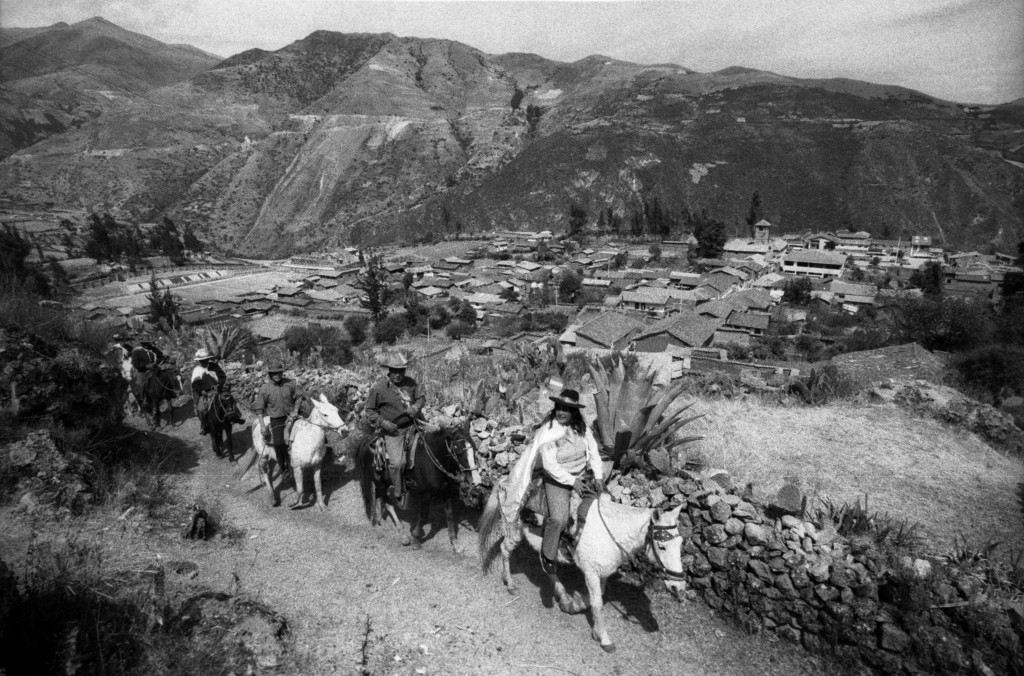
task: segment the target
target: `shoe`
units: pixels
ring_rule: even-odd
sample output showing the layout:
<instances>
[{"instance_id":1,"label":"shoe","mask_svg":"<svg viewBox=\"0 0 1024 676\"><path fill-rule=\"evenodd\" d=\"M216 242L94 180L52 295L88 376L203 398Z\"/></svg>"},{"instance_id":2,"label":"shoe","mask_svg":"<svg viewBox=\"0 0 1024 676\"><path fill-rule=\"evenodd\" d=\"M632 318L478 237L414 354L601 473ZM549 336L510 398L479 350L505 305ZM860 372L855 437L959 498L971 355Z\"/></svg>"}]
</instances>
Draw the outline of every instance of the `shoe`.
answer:
<instances>
[{"instance_id":1,"label":"shoe","mask_svg":"<svg viewBox=\"0 0 1024 676\"><path fill-rule=\"evenodd\" d=\"M558 570L558 561L549 559L542 554L540 558L542 571L549 576L557 576Z\"/></svg>"}]
</instances>

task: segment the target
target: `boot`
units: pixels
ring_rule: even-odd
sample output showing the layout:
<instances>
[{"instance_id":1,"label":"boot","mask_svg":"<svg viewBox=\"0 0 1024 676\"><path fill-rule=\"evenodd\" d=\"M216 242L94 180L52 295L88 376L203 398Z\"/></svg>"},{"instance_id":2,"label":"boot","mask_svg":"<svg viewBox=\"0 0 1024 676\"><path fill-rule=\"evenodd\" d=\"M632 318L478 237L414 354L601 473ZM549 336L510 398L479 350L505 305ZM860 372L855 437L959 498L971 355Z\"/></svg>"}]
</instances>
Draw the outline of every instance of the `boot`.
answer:
<instances>
[{"instance_id":1,"label":"boot","mask_svg":"<svg viewBox=\"0 0 1024 676\"><path fill-rule=\"evenodd\" d=\"M391 485L389 492L396 501L402 500L404 489L401 467L394 467L390 469L391 481Z\"/></svg>"},{"instance_id":2,"label":"boot","mask_svg":"<svg viewBox=\"0 0 1024 676\"><path fill-rule=\"evenodd\" d=\"M542 571L552 580L556 580L558 576L558 564L557 560L553 560L546 557L542 553L540 558Z\"/></svg>"},{"instance_id":3,"label":"boot","mask_svg":"<svg viewBox=\"0 0 1024 676\"><path fill-rule=\"evenodd\" d=\"M205 418L205 416L199 418L200 426L200 431L199 429L201 435L208 435L207 424Z\"/></svg>"}]
</instances>

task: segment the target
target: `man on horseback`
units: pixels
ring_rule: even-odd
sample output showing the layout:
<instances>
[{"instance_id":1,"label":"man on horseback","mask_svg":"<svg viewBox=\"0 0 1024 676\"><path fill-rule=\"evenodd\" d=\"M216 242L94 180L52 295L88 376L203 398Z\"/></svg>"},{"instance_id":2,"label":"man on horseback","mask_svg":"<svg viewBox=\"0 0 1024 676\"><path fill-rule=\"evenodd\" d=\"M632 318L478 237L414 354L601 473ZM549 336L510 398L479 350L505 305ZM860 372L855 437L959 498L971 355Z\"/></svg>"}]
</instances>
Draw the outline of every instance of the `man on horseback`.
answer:
<instances>
[{"instance_id":1,"label":"man on horseback","mask_svg":"<svg viewBox=\"0 0 1024 676\"><path fill-rule=\"evenodd\" d=\"M406 449L409 434L417 421L423 421L422 410L425 403L425 394L414 379L405 374L409 361L400 353L386 359L382 366L388 370L387 375L375 384L368 393L364 409L364 417L383 439L391 478L389 497L402 507L405 503L404 470L406 462Z\"/></svg>"},{"instance_id":2,"label":"man on horseback","mask_svg":"<svg viewBox=\"0 0 1024 676\"><path fill-rule=\"evenodd\" d=\"M205 436L208 432L207 423L207 414L215 396L221 392L227 383L226 375L211 352L205 347L200 349L195 353L194 360L196 364L191 375L191 385L196 412L200 425L200 433ZM240 415L237 411L232 411L232 422L244 423Z\"/></svg>"},{"instance_id":3,"label":"man on horseback","mask_svg":"<svg viewBox=\"0 0 1024 676\"><path fill-rule=\"evenodd\" d=\"M284 368L280 362L273 362L267 367L268 378L257 394L255 409L261 421L265 415L270 417L270 433L279 468L285 477L291 469L288 448L288 439L286 427L298 417L303 397L295 381L284 377Z\"/></svg>"}]
</instances>

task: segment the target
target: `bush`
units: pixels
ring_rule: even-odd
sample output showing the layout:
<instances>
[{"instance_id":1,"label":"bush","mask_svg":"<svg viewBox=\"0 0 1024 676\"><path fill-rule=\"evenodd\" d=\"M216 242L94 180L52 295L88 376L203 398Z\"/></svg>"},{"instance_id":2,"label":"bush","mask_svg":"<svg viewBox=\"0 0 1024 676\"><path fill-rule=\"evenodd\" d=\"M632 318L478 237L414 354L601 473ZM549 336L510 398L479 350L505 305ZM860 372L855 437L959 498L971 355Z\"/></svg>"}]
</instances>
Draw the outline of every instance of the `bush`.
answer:
<instances>
[{"instance_id":1,"label":"bush","mask_svg":"<svg viewBox=\"0 0 1024 676\"><path fill-rule=\"evenodd\" d=\"M476 331L475 326L459 320L456 320L447 325L446 330L447 335L454 340L458 340L465 336L470 335Z\"/></svg>"},{"instance_id":2,"label":"bush","mask_svg":"<svg viewBox=\"0 0 1024 676\"><path fill-rule=\"evenodd\" d=\"M1018 395L1024 393L1024 348L1010 345L987 345L956 356L950 364L966 389L984 392L994 401L1004 395L1004 390L1009 390Z\"/></svg>"},{"instance_id":3,"label":"bush","mask_svg":"<svg viewBox=\"0 0 1024 676\"><path fill-rule=\"evenodd\" d=\"M289 352L295 353L299 362L308 365L346 365L352 361L351 344L339 329L310 323L308 326L293 326L288 329L283 336L286 347Z\"/></svg>"},{"instance_id":4,"label":"bush","mask_svg":"<svg viewBox=\"0 0 1024 676\"><path fill-rule=\"evenodd\" d=\"M751 347L737 343L728 343L722 346L726 350L728 359L736 361L747 361L750 359Z\"/></svg>"},{"instance_id":5,"label":"bush","mask_svg":"<svg viewBox=\"0 0 1024 676\"><path fill-rule=\"evenodd\" d=\"M404 334L407 328L407 323L405 317L396 315L391 315L380 320L374 327L374 339L376 343L383 344L395 344L400 337Z\"/></svg>"},{"instance_id":6,"label":"bush","mask_svg":"<svg viewBox=\"0 0 1024 676\"><path fill-rule=\"evenodd\" d=\"M368 331L369 321L368 316L351 314L347 316L343 322L343 326L349 335L350 341L353 346L361 345L366 340Z\"/></svg>"}]
</instances>

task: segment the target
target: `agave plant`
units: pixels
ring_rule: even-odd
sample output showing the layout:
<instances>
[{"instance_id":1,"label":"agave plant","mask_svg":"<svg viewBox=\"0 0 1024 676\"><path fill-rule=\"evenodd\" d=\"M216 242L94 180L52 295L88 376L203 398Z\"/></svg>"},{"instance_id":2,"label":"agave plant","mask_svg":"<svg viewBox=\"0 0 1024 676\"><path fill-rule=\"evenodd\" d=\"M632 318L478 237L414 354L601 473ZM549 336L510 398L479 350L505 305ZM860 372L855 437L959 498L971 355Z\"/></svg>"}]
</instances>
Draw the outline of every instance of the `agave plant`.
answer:
<instances>
[{"instance_id":1,"label":"agave plant","mask_svg":"<svg viewBox=\"0 0 1024 676\"><path fill-rule=\"evenodd\" d=\"M224 324L219 326L212 327L205 330L202 336L204 346L213 354L224 360L229 360L231 356L239 352L254 349L256 344L253 334L247 329L234 324Z\"/></svg>"},{"instance_id":2,"label":"agave plant","mask_svg":"<svg viewBox=\"0 0 1024 676\"><path fill-rule=\"evenodd\" d=\"M618 462L626 452L650 466L652 453L660 451L668 454L688 443L701 439L700 436L676 437L678 431L703 415L683 416L693 403L687 404L669 414L669 409L682 392L684 385L681 381L668 387L654 384L656 374L649 369L637 376L629 376L620 355L615 354L609 370L601 363L587 365L596 387L596 419L594 427L595 435L605 454Z\"/></svg>"}]
</instances>

